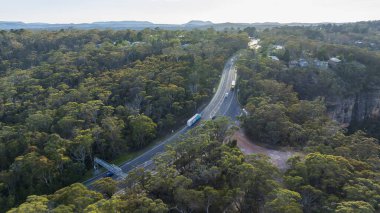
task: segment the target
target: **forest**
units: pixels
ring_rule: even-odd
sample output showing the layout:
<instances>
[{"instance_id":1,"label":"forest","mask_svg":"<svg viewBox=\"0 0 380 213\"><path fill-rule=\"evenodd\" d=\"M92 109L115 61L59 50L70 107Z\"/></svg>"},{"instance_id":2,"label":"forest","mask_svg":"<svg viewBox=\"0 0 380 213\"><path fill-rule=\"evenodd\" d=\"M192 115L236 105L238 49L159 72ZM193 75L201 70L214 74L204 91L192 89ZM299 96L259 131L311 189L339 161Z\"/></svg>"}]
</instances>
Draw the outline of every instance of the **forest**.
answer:
<instances>
[{"instance_id":1,"label":"forest","mask_svg":"<svg viewBox=\"0 0 380 213\"><path fill-rule=\"evenodd\" d=\"M339 122L344 123L350 133L361 130L380 140L377 96L380 92L380 75L379 71L380 63L380 46L379 41L380 21L373 22L360 22L351 24L335 25L330 24L311 27L285 27L265 30L260 34L262 48L255 54L256 61L249 66L265 78L283 83L292 87L300 99L312 101L318 99L322 99L329 115ZM279 61L269 60L268 55L278 56ZM333 57L341 61L335 64L329 60ZM248 96L244 95L243 101L247 100Z\"/></svg>"},{"instance_id":2,"label":"forest","mask_svg":"<svg viewBox=\"0 0 380 213\"><path fill-rule=\"evenodd\" d=\"M247 116L242 118L242 127L252 141L276 147L291 147L302 152L305 156L295 156L287 161L289 167L282 175L285 188L299 193L302 212L378 212L380 207L380 175L380 147L377 129L368 129L358 126L353 122L347 127L329 117L329 100L354 96L369 91L378 91L380 83L379 63L380 59L379 49L356 46L358 37L361 36L364 42L380 31L380 23L361 23L339 26L318 26L318 31L312 27L301 28L297 27L290 28L286 27L265 31L260 36L262 48L248 51L245 57L240 60L238 65L240 100L247 111ZM380 119L375 113L371 118L367 117L361 122L368 123ZM339 57L338 64L331 61L331 57ZM344 44L338 37L344 35L346 39ZM354 30L366 26L366 30L360 31ZM295 212L292 210L281 210L276 212ZM322 65L325 60L327 66ZM347 39L352 36L352 40Z\"/></svg>"},{"instance_id":3,"label":"forest","mask_svg":"<svg viewBox=\"0 0 380 213\"><path fill-rule=\"evenodd\" d=\"M32 210L38 212L46 212L50 210L54 212L188 212L245 212L258 211L261 204L265 204L263 208L275 212L281 212L285 210L289 212L301 212L300 194L282 187L276 180L281 177L279 171L269 162L268 157L260 155L245 157L236 146L236 141L228 139L231 134L228 127L229 121L224 118L219 118L214 121L207 121L203 127L198 127L192 130L177 144L169 148L166 152L155 159L156 168L154 173L140 169L133 171L121 184L126 193L109 198L109 195L115 193L115 182L111 179L103 179L101 183L95 183L97 192L86 189L83 185L75 184L60 190L49 196L29 196L26 202L9 212L23 212Z\"/></svg>"},{"instance_id":4,"label":"forest","mask_svg":"<svg viewBox=\"0 0 380 213\"><path fill-rule=\"evenodd\" d=\"M198 31L166 31L158 29L141 31L83 30L40 31L14 30L0 32L0 209L6 210L24 201L27 196L33 194L47 194L75 182L80 181L86 171L92 168L94 155L106 160L112 160L123 154L135 152L174 129L205 104L211 96L225 61L230 55L238 50L246 47L248 39L244 32L229 33L212 30Z\"/></svg>"},{"instance_id":5,"label":"forest","mask_svg":"<svg viewBox=\"0 0 380 213\"><path fill-rule=\"evenodd\" d=\"M242 89L241 100L245 100L245 108L249 114L243 120L243 127L246 133L252 140L273 146L292 147L303 152L306 156L295 156L287 161L289 167L283 174L283 183L286 189L299 193L300 198L297 202L303 206L301 212L374 212L379 209L380 198L379 169L380 161L379 157L380 147L378 140L368 136L360 130L352 134L347 134L347 130L327 116L324 100L321 96L313 100L302 100L294 90L292 86L274 79L267 71L276 71L275 65L271 59L263 58L258 54L249 60L242 60L240 65L241 81L239 85ZM272 212L295 212L292 210L280 210ZM255 67L254 72L248 67ZM243 80L245 75L250 76Z\"/></svg>"},{"instance_id":6,"label":"forest","mask_svg":"<svg viewBox=\"0 0 380 213\"><path fill-rule=\"evenodd\" d=\"M305 151L306 156L295 156L288 161L289 169L283 172L273 165L268 156L262 155L251 155L245 156L236 146L236 141L230 139L234 129L229 128L229 121L225 118L218 118L195 128L176 144L168 148L166 152L156 157L155 162L156 167L154 171L137 169L130 173L125 181L117 182L109 177L96 182L93 187L94 191L88 189L81 184L76 183L48 195L32 195L28 197L26 202L8 212L16 212L264 212L285 212L289 213L298 212L374 212L378 209L380 188L378 178L380 174L378 170L379 158L378 154L380 149L379 144L373 139L365 137L361 132L347 137L339 132L329 138L324 138L328 142L322 147L312 147ZM366 150L359 150L358 147L364 147Z\"/></svg>"},{"instance_id":7,"label":"forest","mask_svg":"<svg viewBox=\"0 0 380 213\"><path fill-rule=\"evenodd\" d=\"M258 30L252 27L244 29L169 31L159 29L136 31L83 31L71 30L34 32L21 30L1 31L2 40L0 78L1 93L0 134L1 169L0 178L0 208L12 213L25 212L228 212L309 213L329 212L348 213L370 213L380 211L380 169L379 118L376 113L368 114L359 121L354 114L356 103L349 124L345 125L333 116L333 102L380 90L380 22L359 22L348 24L324 24L316 26L284 26ZM240 49L241 54L236 63L238 78L235 92L244 111L236 124L224 116L202 122L154 158L154 169L135 168L123 181L105 177L87 188L77 181L91 168L93 156L113 160L126 153L135 152L170 132L210 100L226 60ZM237 130L245 132L251 142L277 149L285 148L298 151L286 162L287 168L282 170L275 166L270 156L260 154L244 155L233 135ZM250 39L260 39L258 48L249 48Z\"/></svg>"}]
</instances>

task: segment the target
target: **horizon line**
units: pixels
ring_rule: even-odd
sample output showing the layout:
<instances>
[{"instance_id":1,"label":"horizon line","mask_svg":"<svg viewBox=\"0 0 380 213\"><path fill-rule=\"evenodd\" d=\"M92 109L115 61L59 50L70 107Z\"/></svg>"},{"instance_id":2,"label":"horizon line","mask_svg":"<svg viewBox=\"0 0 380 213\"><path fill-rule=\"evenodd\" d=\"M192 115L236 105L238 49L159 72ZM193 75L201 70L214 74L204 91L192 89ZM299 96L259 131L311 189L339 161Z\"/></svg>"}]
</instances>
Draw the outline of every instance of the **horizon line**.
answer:
<instances>
[{"instance_id":1,"label":"horizon line","mask_svg":"<svg viewBox=\"0 0 380 213\"><path fill-rule=\"evenodd\" d=\"M90 24L102 23L113 22L146 22L157 25L184 25L194 21L207 22L211 22L211 24L228 24L226 23L233 24L264 24L268 23L287 24L329 24L327 23L334 24L345 24L350 23L369 22L380 21L380 19L368 20L349 21L343 22L324 21L318 22L303 22L299 21L287 22L272 21L256 22L228 22L230 21L222 22L216 22L193 19L188 21L184 23L156 23L151 21L145 20L103 20L88 22L30 22L18 20L16 21L4 20L0 20L0 24L2 22L14 23L33 24L44 24L57 25L61 24L64 25L68 25L73 24L71 25Z\"/></svg>"}]
</instances>

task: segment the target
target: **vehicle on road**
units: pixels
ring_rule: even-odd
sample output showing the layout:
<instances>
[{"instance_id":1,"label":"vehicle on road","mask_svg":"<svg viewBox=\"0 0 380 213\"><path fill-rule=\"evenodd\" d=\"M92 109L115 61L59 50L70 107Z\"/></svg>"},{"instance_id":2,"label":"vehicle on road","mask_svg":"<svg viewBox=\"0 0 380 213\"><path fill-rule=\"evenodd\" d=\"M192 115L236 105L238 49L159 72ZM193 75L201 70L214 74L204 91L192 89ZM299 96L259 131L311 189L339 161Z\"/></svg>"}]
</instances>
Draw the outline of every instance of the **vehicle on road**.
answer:
<instances>
[{"instance_id":1,"label":"vehicle on road","mask_svg":"<svg viewBox=\"0 0 380 213\"><path fill-rule=\"evenodd\" d=\"M229 94L227 91L225 94L225 98L227 98Z\"/></svg>"},{"instance_id":2,"label":"vehicle on road","mask_svg":"<svg viewBox=\"0 0 380 213\"><path fill-rule=\"evenodd\" d=\"M111 177L115 175L111 172L108 172L103 176L107 177Z\"/></svg>"},{"instance_id":3,"label":"vehicle on road","mask_svg":"<svg viewBox=\"0 0 380 213\"><path fill-rule=\"evenodd\" d=\"M164 152L166 145L175 141L179 136L184 134L193 126L200 120L204 117L205 118L212 118L218 113L219 113L226 97L223 97L223 91L226 92L226 90L231 84L230 79L234 80L233 76L235 70L230 67L233 62L228 62L225 66L223 72L220 76L222 80L218 87L214 89L214 96L210 102L201 113L198 113L188 120L186 125L181 129L177 132L174 132L169 138L164 140L160 143L133 159L122 163L119 167L124 171L122 172L126 174L135 169L137 166L142 165L146 162L154 158L155 155L161 152ZM87 186L99 179L105 177L103 176L107 173L105 172L83 182ZM224 112L222 115L226 115ZM231 116L230 114L226 116Z\"/></svg>"},{"instance_id":4,"label":"vehicle on road","mask_svg":"<svg viewBox=\"0 0 380 213\"><path fill-rule=\"evenodd\" d=\"M190 127L194 125L196 123L201 119L201 114L195 114L194 116L190 118L187 122L187 126Z\"/></svg>"},{"instance_id":5,"label":"vehicle on road","mask_svg":"<svg viewBox=\"0 0 380 213\"><path fill-rule=\"evenodd\" d=\"M233 90L235 88L236 82L234 79L231 84L231 90Z\"/></svg>"}]
</instances>

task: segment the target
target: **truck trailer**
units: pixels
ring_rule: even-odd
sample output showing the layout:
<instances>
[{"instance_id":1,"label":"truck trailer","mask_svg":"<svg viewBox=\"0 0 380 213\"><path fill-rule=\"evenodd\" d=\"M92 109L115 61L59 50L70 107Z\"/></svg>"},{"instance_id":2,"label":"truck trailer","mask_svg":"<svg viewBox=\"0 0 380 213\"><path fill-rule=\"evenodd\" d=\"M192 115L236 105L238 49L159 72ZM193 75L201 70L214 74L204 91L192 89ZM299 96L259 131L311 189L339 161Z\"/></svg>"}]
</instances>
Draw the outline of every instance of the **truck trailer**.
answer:
<instances>
[{"instance_id":1,"label":"truck trailer","mask_svg":"<svg viewBox=\"0 0 380 213\"><path fill-rule=\"evenodd\" d=\"M190 118L187 122L187 126L190 127L194 125L196 123L201 119L201 114L195 114L194 116Z\"/></svg>"},{"instance_id":2,"label":"truck trailer","mask_svg":"<svg viewBox=\"0 0 380 213\"><path fill-rule=\"evenodd\" d=\"M231 90L233 90L235 88L236 82L234 79L231 84Z\"/></svg>"}]
</instances>

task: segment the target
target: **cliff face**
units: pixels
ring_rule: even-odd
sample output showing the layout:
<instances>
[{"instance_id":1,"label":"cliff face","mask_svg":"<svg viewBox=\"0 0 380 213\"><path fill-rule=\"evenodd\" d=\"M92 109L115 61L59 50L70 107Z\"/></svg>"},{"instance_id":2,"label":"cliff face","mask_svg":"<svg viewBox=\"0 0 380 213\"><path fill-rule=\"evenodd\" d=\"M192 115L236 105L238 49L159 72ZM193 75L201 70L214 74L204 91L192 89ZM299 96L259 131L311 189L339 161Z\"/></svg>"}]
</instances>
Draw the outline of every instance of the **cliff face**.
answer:
<instances>
[{"instance_id":1,"label":"cliff face","mask_svg":"<svg viewBox=\"0 0 380 213\"><path fill-rule=\"evenodd\" d=\"M374 90L374 91L362 93L355 97L351 97L343 99L339 99L331 100L327 101L327 110L330 117L338 122L342 124L342 126L347 127L353 122L360 122L364 121L368 119L380 119L380 90Z\"/></svg>"}]
</instances>

